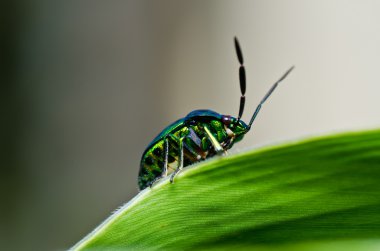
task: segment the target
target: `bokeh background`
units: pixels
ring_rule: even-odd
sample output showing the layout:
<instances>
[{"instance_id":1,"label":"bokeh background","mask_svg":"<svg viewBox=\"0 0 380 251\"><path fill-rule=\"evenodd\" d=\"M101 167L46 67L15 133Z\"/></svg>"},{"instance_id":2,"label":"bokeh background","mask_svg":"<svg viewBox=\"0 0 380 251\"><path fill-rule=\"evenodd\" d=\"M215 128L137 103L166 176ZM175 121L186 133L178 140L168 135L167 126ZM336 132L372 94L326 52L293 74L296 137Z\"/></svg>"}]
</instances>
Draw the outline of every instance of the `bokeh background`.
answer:
<instances>
[{"instance_id":1,"label":"bokeh background","mask_svg":"<svg viewBox=\"0 0 380 251\"><path fill-rule=\"evenodd\" d=\"M186 1L171 0L152 1L34 1L2 1L0 8L1 18L0 26L2 70L1 75L1 177L0 250L60 250L69 248L95 227L115 209L138 193L136 181L141 153L161 129L194 109L206 108L233 115L237 115L240 92L238 84L238 64L233 45L233 36L238 36L244 53L248 81L246 109L244 119L248 120L258 102L270 86L293 64L297 67L276 91L263 109L251 133L235 148L234 152L269 144L340 131L380 127L380 2L368 0L338 0Z\"/></svg>"}]
</instances>

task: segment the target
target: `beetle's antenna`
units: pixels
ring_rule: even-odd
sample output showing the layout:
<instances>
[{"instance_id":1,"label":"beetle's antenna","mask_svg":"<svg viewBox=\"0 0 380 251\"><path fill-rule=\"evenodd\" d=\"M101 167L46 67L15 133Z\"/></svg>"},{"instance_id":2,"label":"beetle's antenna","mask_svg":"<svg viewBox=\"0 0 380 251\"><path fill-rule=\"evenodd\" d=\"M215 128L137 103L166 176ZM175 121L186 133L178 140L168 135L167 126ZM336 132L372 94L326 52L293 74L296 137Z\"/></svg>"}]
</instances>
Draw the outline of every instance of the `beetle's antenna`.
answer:
<instances>
[{"instance_id":1,"label":"beetle's antenna","mask_svg":"<svg viewBox=\"0 0 380 251\"><path fill-rule=\"evenodd\" d=\"M292 66L276 83L272 86L264 97L259 104L256 109L249 123L248 127L248 131L249 131L252 125L260 110L262 106L272 93L276 88L281 81L285 79L290 72L294 69L294 66Z\"/></svg>"},{"instance_id":2,"label":"beetle's antenna","mask_svg":"<svg viewBox=\"0 0 380 251\"><path fill-rule=\"evenodd\" d=\"M234 37L235 48L239 63L240 63L239 72L239 77L241 93L240 104L239 108L238 121L240 120L243 114L245 103L245 95L244 97L246 90L246 79L245 68L243 64L244 63L243 58L243 57L239 43L236 37Z\"/></svg>"}]
</instances>

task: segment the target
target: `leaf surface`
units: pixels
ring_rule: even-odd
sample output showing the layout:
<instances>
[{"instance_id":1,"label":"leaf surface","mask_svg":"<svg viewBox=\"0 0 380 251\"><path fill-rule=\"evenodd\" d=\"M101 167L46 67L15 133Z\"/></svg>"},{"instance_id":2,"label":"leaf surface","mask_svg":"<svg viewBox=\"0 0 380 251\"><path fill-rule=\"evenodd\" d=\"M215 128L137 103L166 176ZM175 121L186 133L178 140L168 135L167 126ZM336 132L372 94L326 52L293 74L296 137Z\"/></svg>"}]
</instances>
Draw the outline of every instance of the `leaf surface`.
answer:
<instances>
[{"instance_id":1,"label":"leaf surface","mask_svg":"<svg viewBox=\"0 0 380 251\"><path fill-rule=\"evenodd\" d=\"M284 145L261 149L235 155L214 158L187 168L176 177L174 185L165 179L153 187L145 190L120 209L73 248L73 250L256 250L348 250L380 250L380 130L325 137Z\"/></svg>"}]
</instances>

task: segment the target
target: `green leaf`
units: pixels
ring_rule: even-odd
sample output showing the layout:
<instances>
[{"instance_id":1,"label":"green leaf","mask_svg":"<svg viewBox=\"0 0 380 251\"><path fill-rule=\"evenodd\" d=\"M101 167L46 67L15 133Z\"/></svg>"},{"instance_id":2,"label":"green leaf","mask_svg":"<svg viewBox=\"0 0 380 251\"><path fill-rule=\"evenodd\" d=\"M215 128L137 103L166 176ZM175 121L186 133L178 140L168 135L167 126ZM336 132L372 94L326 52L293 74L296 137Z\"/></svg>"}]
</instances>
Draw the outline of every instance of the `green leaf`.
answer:
<instances>
[{"instance_id":1,"label":"green leaf","mask_svg":"<svg viewBox=\"0 0 380 251\"><path fill-rule=\"evenodd\" d=\"M145 190L120 209L72 249L77 250L253 250L380 250L380 130L373 131L326 137L222 157L217 157L185 169L176 178L173 185L166 178L153 187Z\"/></svg>"}]
</instances>

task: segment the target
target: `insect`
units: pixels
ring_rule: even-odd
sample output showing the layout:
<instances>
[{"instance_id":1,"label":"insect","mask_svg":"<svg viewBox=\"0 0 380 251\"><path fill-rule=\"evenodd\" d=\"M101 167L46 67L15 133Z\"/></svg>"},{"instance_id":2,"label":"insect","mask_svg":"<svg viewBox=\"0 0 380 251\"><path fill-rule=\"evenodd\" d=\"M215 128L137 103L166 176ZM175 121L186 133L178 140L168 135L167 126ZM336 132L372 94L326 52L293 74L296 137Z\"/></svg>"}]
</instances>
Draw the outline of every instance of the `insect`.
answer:
<instances>
[{"instance_id":1,"label":"insect","mask_svg":"<svg viewBox=\"0 0 380 251\"><path fill-rule=\"evenodd\" d=\"M164 129L148 146L142 155L138 177L138 185L141 190L153 184L158 180L171 173L170 182L173 182L175 175L185 167L194 163L207 159L216 155L227 154L227 150L231 148L234 144L242 140L245 134L249 132L262 106L283 79L293 70L293 66L275 83L272 86L260 102L252 116L250 122L247 124L241 120L243 114L245 103L246 81L246 76L242 52L237 38L235 36L234 41L236 53L240 64L239 71L239 77L241 93L239 110L237 118L227 115L223 115L210 110L197 110L190 112L187 116L176 121Z\"/></svg>"}]
</instances>

